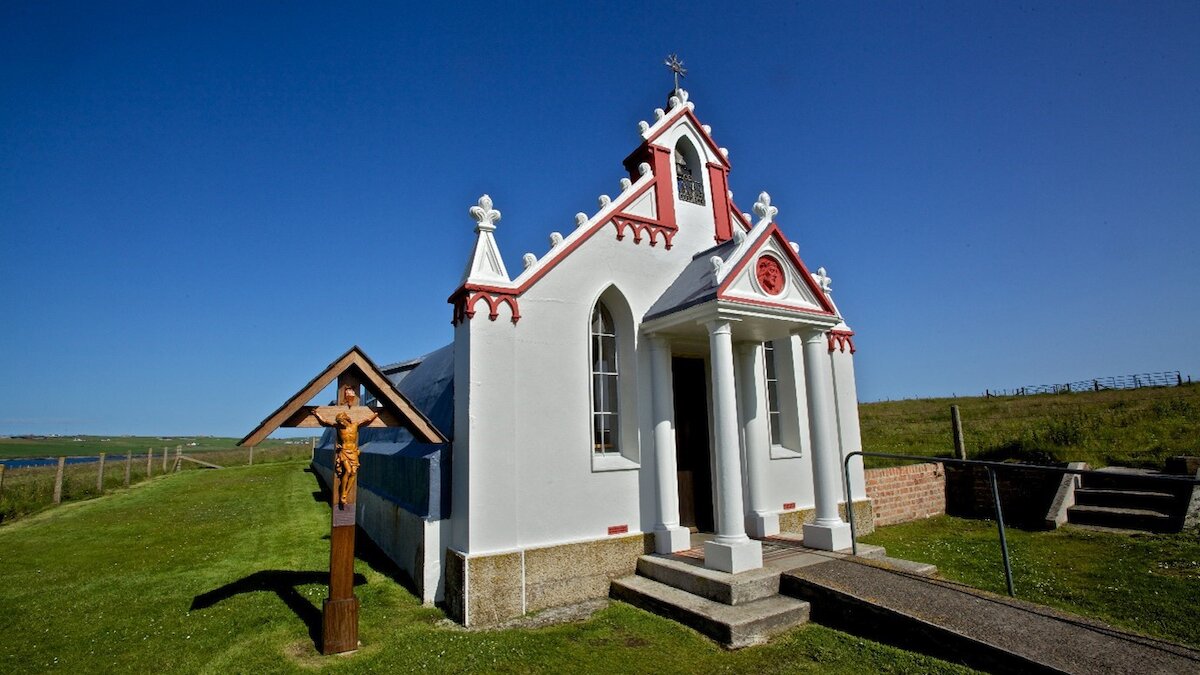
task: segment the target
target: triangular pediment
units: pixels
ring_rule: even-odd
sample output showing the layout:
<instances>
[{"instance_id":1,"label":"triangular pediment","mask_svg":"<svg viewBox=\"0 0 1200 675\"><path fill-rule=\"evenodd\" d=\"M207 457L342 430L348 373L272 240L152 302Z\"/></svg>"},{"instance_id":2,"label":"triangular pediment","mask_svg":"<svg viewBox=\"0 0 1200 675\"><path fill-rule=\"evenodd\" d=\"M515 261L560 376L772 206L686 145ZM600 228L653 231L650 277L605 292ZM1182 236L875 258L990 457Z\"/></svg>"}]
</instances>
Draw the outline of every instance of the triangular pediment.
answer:
<instances>
[{"instance_id":1,"label":"triangular pediment","mask_svg":"<svg viewBox=\"0 0 1200 675\"><path fill-rule=\"evenodd\" d=\"M750 233L754 240L726 264L733 266L723 280L717 292L718 299L761 304L813 313L836 315L836 310L828 297L815 283L803 262L775 224L771 223L760 233Z\"/></svg>"},{"instance_id":2,"label":"triangular pediment","mask_svg":"<svg viewBox=\"0 0 1200 675\"><path fill-rule=\"evenodd\" d=\"M416 439L429 443L443 443L448 441L421 412L405 398L359 347L354 346L322 371L239 442L238 446L255 446L280 427L321 427L313 414L314 406L306 405L325 388L339 378L345 376L363 386L379 404L378 419L368 426L402 426L408 429Z\"/></svg>"}]
</instances>

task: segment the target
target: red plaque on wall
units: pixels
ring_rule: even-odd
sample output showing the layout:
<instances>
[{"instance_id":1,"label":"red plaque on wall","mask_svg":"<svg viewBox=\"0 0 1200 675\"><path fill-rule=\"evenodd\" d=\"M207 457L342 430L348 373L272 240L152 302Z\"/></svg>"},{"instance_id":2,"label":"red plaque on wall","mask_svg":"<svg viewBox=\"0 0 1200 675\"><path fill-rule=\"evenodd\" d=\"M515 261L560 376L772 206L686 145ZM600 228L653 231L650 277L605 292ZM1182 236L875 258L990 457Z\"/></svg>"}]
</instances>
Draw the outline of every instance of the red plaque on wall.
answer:
<instances>
[{"instance_id":1,"label":"red plaque on wall","mask_svg":"<svg viewBox=\"0 0 1200 675\"><path fill-rule=\"evenodd\" d=\"M784 290L785 276L782 265L773 256L765 255L758 259L756 267L756 278L761 289L769 295L779 295Z\"/></svg>"}]
</instances>

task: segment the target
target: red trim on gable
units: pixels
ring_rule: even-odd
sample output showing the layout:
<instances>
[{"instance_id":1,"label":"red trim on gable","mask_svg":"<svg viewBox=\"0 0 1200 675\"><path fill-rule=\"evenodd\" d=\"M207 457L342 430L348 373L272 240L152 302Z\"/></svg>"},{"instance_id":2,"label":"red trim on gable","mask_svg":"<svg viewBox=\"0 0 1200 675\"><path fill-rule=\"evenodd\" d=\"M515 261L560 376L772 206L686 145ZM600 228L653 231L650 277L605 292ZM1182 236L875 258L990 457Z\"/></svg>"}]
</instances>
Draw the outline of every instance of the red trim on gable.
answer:
<instances>
[{"instance_id":1,"label":"red trim on gable","mask_svg":"<svg viewBox=\"0 0 1200 675\"><path fill-rule=\"evenodd\" d=\"M642 240L642 232L649 232L650 246L656 246L657 238L661 233L665 243L665 249L670 250L672 246L671 241L679 229L675 226L666 224L653 220L627 214L620 214L612 217L611 221L617 229L617 240L623 240L626 227L633 231L633 242L638 245Z\"/></svg>"},{"instance_id":2,"label":"red trim on gable","mask_svg":"<svg viewBox=\"0 0 1200 675\"><path fill-rule=\"evenodd\" d=\"M670 113L667 122L663 123L659 130L646 140L646 143L653 145L658 138L675 124L682 117L688 117L701 139L705 141L715 155L726 169L732 168L729 162L720 149L708 133L704 131L703 126L687 104L683 103L679 106L680 110Z\"/></svg>"},{"instance_id":3,"label":"red trim on gable","mask_svg":"<svg viewBox=\"0 0 1200 675\"><path fill-rule=\"evenodd\" d=\"M711 200L714 214L715 232L714 240L719 244L732 238L732 224L730 214L728 194L728 169L717 164L710 162L706 164L709 173L709 180L711 191Z\"/></svg>"},{"instance_id":4,"label":"red trim on gable","mask_svg":"<svg viewBox=\"0 0 1200 675\"><path fill-rule=\"evenodd\" d=\"M521 318L518 298L509 290L470 284L464 284L447 300L454 305L453 325L457 325L463 321L473 319L476 313L475 306L481 299L487 302L489 312L488 316L489 320L494 321L498 318L500 304L507 304L510 311L512 324L516 324Z\"/></svg>"},{"instance_id":5,"label":"red trim on gable","mask_svg":"<svg viewBox=\"0 0 1200 675\"><path fill-rule=\"evenodd\" d=\"M718 297L722 302L751 305L782 309L819 316L836 316L834 313L823 310L816 310L802 307L798 307L793 304L782 303L743 297Z\"/></svg>"},{"instance_id":6,"label":"red trim on gable","mask_svg":"<svg viewBox=\"0 0 1200 675\"><path fill-rule=\"evenodd\" d=\"M853 341L854 331L832 330L828 332L828 347L830 354L840 347L840 351L844 353L848 345L852 355L857 351Z\"/></svg>"},{"instance_id":7,"label":"red trim on gable","mask_svg":"<svg viewBox=\"0 0 1200 675\"><path fill-rule=\"evenodd\" d=\"M776 223L771 223L758 242L750 249L727 275L721 285L717 290L717 297L721 299L780 307L792 307L783 304L749 300L741 298L725 298L724 294L737 276L752 259L756 258L756 254L769 238L773 237L777 239L784 254L800 272L802 280L812 292L824 311L819 313L831 315L836 315L834 308L826 295L815 282L803 262L789 244Z\"/></svg>"}]
</instances>

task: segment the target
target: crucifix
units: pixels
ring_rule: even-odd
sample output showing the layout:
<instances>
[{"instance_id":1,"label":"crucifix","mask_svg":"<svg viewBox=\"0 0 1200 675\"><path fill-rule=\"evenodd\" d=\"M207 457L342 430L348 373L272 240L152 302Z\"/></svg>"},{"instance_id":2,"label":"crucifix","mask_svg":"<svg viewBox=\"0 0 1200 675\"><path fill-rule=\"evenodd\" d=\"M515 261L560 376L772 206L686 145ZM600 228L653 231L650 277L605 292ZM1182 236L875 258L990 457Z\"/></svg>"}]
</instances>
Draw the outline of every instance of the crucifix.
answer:
<instances>
[{"instance_id":1,"label":"crucifix","mask_svg":"<svg viewBox=\"0 0 1200 675\"><path fill-rule=\"evenodd\" d=\"M321 652L326 655L356 650L358 646L358 601L354 593L354 549L358 484L358 470L360 465L359 430L364 427L387 427L404 426L419 440L429 443L444 443L448 440L391 384L375 364L357 347L352 347L237 444L243 446L254 446L279 427L327 427L335 430L331 485L331 516L329 594L323 603ZM335 379L337 383L337 399L333 405L315 406L304 405ZM366 389L375 399L375 406L362 405L360 391Z\"/></svg>"},{"instance_id":2,"label":"crucifix","mask_svg":"<svg viewBox=\"0 0 1200 675\"><path fill-rule=\"evenodd\" d=\"M674 91L679 91L679 81L680 77L686 78L687 71L684 67L683 62L678 58L677 54L672 53L668 56L664 63L674 74Z\"/></svg>"}]
</instances>

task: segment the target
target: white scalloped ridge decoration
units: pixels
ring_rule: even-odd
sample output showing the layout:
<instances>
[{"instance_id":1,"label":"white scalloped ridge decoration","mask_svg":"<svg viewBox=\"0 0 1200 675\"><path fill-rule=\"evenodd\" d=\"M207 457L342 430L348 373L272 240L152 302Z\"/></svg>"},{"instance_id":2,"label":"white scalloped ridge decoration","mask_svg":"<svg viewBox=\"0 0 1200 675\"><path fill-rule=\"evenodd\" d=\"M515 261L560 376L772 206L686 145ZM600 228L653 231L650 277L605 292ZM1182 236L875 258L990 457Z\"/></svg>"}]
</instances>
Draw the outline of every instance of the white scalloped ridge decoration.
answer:
<instances>
[{"instance_id":1,"label":"white scalloped ridge decoration","mask_svg":"<svg viewBox=\"0 0 1200 675\"><path fill-rule=\"evenodd\" d=\"M638 166L639 175L644 176L650 173L651 169L650 164L646 162L641 162Z\"/></svg>"},{"instance_id":2,"label":"white scalloped ridge decoration","mask_svg":"<svg viewBox=\"0 0 1200 675\"><path fill-rule=\"evenodd\" d=\"M632 186L632 182L628 177L624 177L620 179L620 187L622 193L626 192Z\"/></svg>"},{"instance_id":3,"label":"white scalloped ridge decoration","mask_svg":"<svg viewBox=\"0 0 1200 675\"><path fill-rule=\"evenodd\" d=\"M523 259L523 263L524 269L528 269L534 265L537 261L537 256L530 252L524 254Z\"/></svg>"},{"instance_id":4,"label":"white scalloped ridge decoration","mask_svg":"<svg viewBox=\"0 0 1200 675\"><path fill-rule=\"evenodd\" d=\"M599 196L598 200L600 208L603 209L607 207L611 203L611 199L607 194L603 194Z\"/></svg>"},{"instance_id":5,"label":"white scalloped ridge decoration","mask_svg":"<svg viewBox=\"0 0 1200 675\"><path fill-rule=\"evenodd\" d=\"M589 218L586 214L582 212L578 212L575 216L575 223L576 227L582 227L587 223Z\"/></svg>"}]
</instances>

